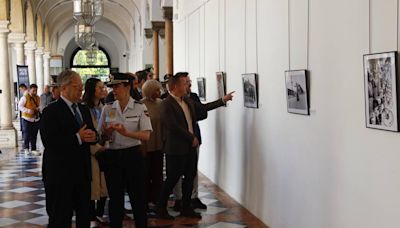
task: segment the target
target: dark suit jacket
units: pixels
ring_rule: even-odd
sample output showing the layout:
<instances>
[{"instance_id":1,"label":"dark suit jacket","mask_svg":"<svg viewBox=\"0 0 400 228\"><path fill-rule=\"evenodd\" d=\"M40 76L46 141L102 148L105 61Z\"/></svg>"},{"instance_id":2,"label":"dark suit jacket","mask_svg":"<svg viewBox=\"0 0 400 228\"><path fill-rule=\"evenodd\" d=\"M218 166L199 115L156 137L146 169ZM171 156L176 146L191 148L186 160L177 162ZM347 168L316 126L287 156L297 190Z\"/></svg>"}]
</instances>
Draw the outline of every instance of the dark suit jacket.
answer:
<instances>
[{"instance_id":1,"label":"dark suit jacket","mask_svg":"<svg viewBox=\"0 0 400 228\"><path fill-rule=\"evenodd\" d=\"M91 177L90 148L90 144L84 142L80 145L76 134L80 128L73 114L64 100L60 98L57 101L50 104L43 110L40 126L40 131L43 144L45 148L43 156L43 166L42 164L43 180L47 183L52 183L61 181L72 182L78 179L84 178L90 181ZM78 106L81 113L84 124L86 124L88 129L91 129L95 131L92 121L89 109L85 106L80 104Z\"/></svg>"},{"instance_id":2,"label":"dark suit jacket","mask_svg":"<svg viewBox=\"0 0 400 228\"><path fill-rule=\"evenodd\" d=\"M223 99L219 99L215 101L204 104L202 104L197 94L191 92L189 96L192 101L198 105L195 105L195 109L196 113L202 113L197 120L199 121L207 118L208 114L207 112L209 111L225 105L225 103L221 100ZM201 145L202 141L200 128L198 124L199 123L196 123L195 134L198 139L199 139Z\"/></svg>"},{"instance_id":3,"label":"dark suit jacket","mask_svg":"<svg viewBox=\"0 0 400 228\"><path fill-rule=\"evenodd\" d=\"M162 128L163 150L166 154L171 155L182 155L194 152L192 145L195 135L189 132L187 122L184 113L182 109L173 96L169 96L163 100L161 104L160 111ZM189 98L185 97L184 100L188 106L191 114L192 120L193 129L197 128L196 127L197 121L197 117L195 109L195 104Z\"/></svg>"}]
</instances>

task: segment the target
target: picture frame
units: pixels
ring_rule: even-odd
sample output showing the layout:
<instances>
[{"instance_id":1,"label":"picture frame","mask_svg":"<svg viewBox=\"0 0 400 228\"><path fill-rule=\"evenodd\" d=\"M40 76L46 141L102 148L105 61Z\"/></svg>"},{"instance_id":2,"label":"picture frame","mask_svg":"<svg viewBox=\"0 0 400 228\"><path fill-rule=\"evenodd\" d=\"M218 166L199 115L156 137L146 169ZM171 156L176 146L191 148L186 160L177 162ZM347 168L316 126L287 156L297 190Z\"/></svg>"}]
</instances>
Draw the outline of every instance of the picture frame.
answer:
<instances>
[{"instance_id":1,"label":"picture frame","mask_svg":"<svg viewBox=\"0 0 400 228\"><path fill-rule=\"evenodd\" d=\"M226 94L226 73L224 72L216 72L217 85L218 97L219 98L221 98L225 96Z\"/></svg>"},{"instance_id":2,"label":"picture frame","mask_svg":"<svg viewBox=\"0 0 400 228\"><path fill-rule=\"evenodd\" d=\"M305 115L310 115L309 108L309 96L307 75L307 70L289 70L285 72L285 81L286 89L287 105L287 109L288 113L298 114Z\"/></svg>"},{"instance_id":3,"label":"picture frame","mask_svg":"<svg viewBox=\"0 0 400 228\"><path fill-rule=\"evenodd\" d=\"M399 84L397 78L397 52L395 51L390 52L367 54L363 56L364 68L364 83L365 105L365 111L366 127L376 129L397 132L399 131L399 126L398 115L399 111L398 96Z\"/></svg>"},{"instance_id":4,"label":"picture frame","mask_svg":"<svg viewBox=\"0 0 400 228\"><path fill-rule=\"evenodd\" d=\"M198 78L197 78L198 94L199 97L201 101L206 101L206 84L205 79L204 77L200 77Z\"/></svg>"},{"instance_id":5,"label":"picture frame","mask_svg":"<svg viewBox=\"0 0 400 228\"><path fill-rule=\"evenodd\" d=\"M242 74L243 85L244 105L245 107L252 108L258 108L258 77L256 73L244 73L246 74Z\"/></svg>"}]
</instances>

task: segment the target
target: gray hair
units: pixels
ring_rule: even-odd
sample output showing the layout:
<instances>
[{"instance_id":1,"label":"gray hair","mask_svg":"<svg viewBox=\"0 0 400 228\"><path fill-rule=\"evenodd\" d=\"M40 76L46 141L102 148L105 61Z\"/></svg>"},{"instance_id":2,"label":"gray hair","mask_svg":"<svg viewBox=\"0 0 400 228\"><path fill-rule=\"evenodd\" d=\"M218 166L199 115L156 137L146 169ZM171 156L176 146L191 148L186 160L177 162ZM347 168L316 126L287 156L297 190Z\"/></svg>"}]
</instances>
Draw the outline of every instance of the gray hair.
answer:
<instances>
[{"instance_id":1,"label":"gray hair","mask_svg":"<svg viewBox=\"0 0 400 228\"><path fill-rule=\"evenodd\" d=\"M60 74L57 78L57 84L60 88L61 87L65 86L71 83L73 77L76 76L80 77L78 73L74 71L70 70L64 70L64 71L60 73Z\"/></svg>"},{"instance_id":2,"label":"gray hair","mask_svg":"<svg viewBox=\"0 0 400 228\"><path fill-rule=\"evenodd\" d=\"M161 89L162 87L160 82L156 80L152 79L151 80L147 80L143 85L142 88L142 92L145 98L152 98L152 97L156 91Z\"/></svg>"}]
</instances>

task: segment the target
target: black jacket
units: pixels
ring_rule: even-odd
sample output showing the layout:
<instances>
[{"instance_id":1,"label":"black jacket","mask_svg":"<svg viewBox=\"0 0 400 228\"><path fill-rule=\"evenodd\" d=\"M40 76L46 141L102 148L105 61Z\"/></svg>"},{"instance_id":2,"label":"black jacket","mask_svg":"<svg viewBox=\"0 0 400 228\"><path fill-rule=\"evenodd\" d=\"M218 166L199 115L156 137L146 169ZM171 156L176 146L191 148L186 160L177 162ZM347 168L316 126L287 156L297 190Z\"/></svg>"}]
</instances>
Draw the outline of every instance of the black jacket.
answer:
<instances>
[{"instance_id":1,"label":"black jacket","mask_svg":"<svg viewBox=\"0 0 400 228\"><path fill-rule=\"evenodd\" d=\"M189 132L187 122L184 113L182 109L173 96L169 96L163 100L161 104L160 110L162 129L163 150L166 154L173 155L181 155L189 153L195 151L195 148L192 147L193 139L197 136ZM206 118L207 114L204 108L201 108L201 104L194 102L189 98L185 96L184 101L188 105L192 119L192 122L194 133L196 132L197 120Z\"/></svg>"},{"instance_id":2,"label":"black jacket","mask_svg":"<svg viewBox=\"0 0 400 228\"><path fill-rule=\"evenodd\" d=\"M91 177L90 144L84 142L80 145L76 134L80 128L73 114L64 100L61 98L50 104L44 109L40 125L40 132L43 144L45 148L43 156L43 166L42 164L43 180L47 183L53 183L59 181L73 182L77 179L84 178L90 181ZM95 130L88 107L80 104L78 106L81 113L84 124L86 124L88 129Z\"/></svg>"},{"instance_id":3,"label":"black jacket","mask_svg":"<svg viewBox=\"0 0 400 228\"><path fill-rule=\"evenodd\" d=\"M192 101L198 104L199 105L195 105L195 109L196 113L200 113L204 112L206 113L200 116L202 118L198 118L198 121L202 120L207 118L208 115L207 112L217 108L225 105L225 103L221 100L223 99L219 99L215 101L204 104L202 104L197 94L191 92L189 96ZM201 132L198 123L196 123L196 128L195 126L194 132L197 138L199 139L201 145L202 141Z\"/></svg>"}]
</instances>

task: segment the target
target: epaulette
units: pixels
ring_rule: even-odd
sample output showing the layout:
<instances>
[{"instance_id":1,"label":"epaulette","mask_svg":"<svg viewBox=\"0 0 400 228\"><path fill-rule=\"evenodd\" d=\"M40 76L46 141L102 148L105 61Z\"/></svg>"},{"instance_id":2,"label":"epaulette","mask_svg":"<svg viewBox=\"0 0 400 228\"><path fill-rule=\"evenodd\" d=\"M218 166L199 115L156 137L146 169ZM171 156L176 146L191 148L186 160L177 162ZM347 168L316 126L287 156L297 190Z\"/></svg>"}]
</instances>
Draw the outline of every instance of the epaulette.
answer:
<instances>
[{"instance_id":1,"label":"epaulette","mask_svg":"<svg viewBox=\"0 0 400 228\"><path fill-rule=\"evenodd\" d=\"M134 99L134 103L141 104L143 104L143 102L135 100Z\"/></svg>"}]
</instances>

